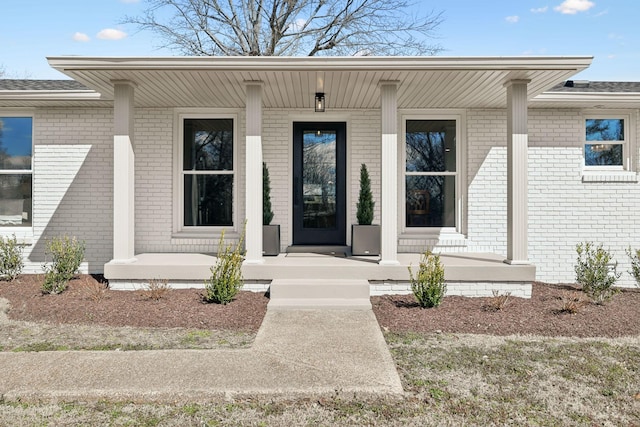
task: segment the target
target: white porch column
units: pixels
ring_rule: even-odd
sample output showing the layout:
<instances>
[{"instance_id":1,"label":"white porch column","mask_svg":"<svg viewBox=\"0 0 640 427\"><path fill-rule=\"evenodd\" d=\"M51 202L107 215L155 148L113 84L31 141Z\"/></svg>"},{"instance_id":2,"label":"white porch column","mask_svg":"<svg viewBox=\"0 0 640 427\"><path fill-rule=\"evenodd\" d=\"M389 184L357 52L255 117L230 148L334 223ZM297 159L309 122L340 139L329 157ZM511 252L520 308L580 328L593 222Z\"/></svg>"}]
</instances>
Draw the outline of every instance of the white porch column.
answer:
<instances>
[{"instance_id":1,"label":"white porch column","mask_svg":"<svg viewBox=\"0 0 640 427\"><path fill-rule=\"evenodd\" d=\"M135 210L135 167L134 162L135 158L133 145L134 125L134 83L129 81L114 81L114 144L113 187L113 262L130 262L134 260Z\"/></svg>"},{"instance_id":2,"label":"white porch column","mask_svg":"<svg viewBox=\"0 0 640 427\"><path fill-rule=\"evenodd\" d=\"M262 82L253 82L246 82L246 141L245 156L246 160L245 171L245 183L246 237L246 250L245 263L256 264L264 262L262 255L263 194L262 171Z\"/></svg>"},{"instance_id":3,"label":"white porch column","mask_svg":"<svg viewBox=\"0 0 640 427\"><path fill-rule=\"evenodd\" d=\"M398 149L397 114L397 81L380 82L381 112L381 254L380 265L399 265L397 258L397 225L398 221L397 194L398 189L397 176L397 153Z\"/></svg>"},{"instance_id":4,"label":"white porch column","mask_svg":"<svg viewBox=\"0 0 640 427\"><path fill-rule=\"evenodd\" d=\"M527 251L528 243L528 163L527 159L528 141L528 129L527 88L528 80L514 80L506 83L507 93L507 224L507 258L505 262L512 264L529 264Z\"/></svg>"}]
</instances>

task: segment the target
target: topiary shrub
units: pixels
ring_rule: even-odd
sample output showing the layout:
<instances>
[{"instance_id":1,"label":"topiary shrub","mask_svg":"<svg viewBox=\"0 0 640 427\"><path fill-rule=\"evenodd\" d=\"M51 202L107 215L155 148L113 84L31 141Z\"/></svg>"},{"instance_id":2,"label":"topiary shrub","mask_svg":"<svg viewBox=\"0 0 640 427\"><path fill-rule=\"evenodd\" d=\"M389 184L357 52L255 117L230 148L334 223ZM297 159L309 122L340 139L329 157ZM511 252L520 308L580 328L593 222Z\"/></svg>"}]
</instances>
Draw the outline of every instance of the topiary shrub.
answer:
<instances>
[{"instance_id":1,"label":"topiary shrub","mask_svg":"<svg viewBox=\"0 0 640 427\"><path fill-rule=\"evenodd\" d=\"M210 269L212 274L210 278L205 282L205 293L203 297L205 302L211 302L225 305L233 300L243 285L243 281L241 269L242 263L244 259L244 252L242 249L244 238L244 231L235 247L232 243L227 244L224 240L224 230L220 238L217 259L215 265Z\"/></svg>"},{"instance_id":2,"label":"topiary shrub","mask_svg":"<svg viewBox=\"0 0 640 427\"><path fill-rule=\"evenodd\" d=\"M45 255L45 261L50 255L51 259L51 263L42 265L45 272L45 279L42 288L43 293L52 294L58 294L64 291L67 287L69 282L79 270L80 265L84 258L85 246L85 241L79 241L74 237L63 236L54 238L46 242Z\"/></svg>"},{"instance_id":3,"label":"topiary shrub","mask_svg":"<svg viewBox=\"0 0 640 427\"><path fill-rule=\"evenodd\" d=\"M631 265L631 269L629 272L634 278L637 286L640 286L640 250L635 250L635 252L629 247L626 252L630 259Z\"/></svg>"},{"instance_id":4,"label":"topiary shrub","mask_svg":"<svg viewBox=\"0 0 640 427\"><path fill-rule=\"evenodd\" d=\"M21 273L24 266L23 255L22 257L23 245L18 244L16 236L14 234L12 238L0 236L0 280L13 280Z\"/></svg>"},{"instance_id":5,"label":"topiary shrub","mask_svg":"<svg viewBox=\"0 0 640 427\"><path fill-rule=\"evenodd\" d=\"M270 225L271 222L274 216L272 209L270 194L270 178L268 169L267 165L263 161L263 225Z\"/></svg>"},{"instance_id":6,"label":"topiary shrub","mask_svg":"<svg viewBox=\"0 0 640 427\"><path fill-rule=\"evenodd\" d=\"M447 288L444 277L444 268L440 260L440 256L427 250L421 257L418 271L415 278L410 265L409 268L411 288L414 295L421 307L426 308L436 307L440 305L446 293Z\"/></svg>"},{"instance_id":7,"label":"topiary shrub","mask_svg":"<svg viewBox=\"0 0 640 427\"><path fill-rule=\"evenodd\" d=\"M374 215L374 207L375 203L372 196L370 180L366 164L362 163L360 171L360 185L359 196L357 204L357 220L359 225L371 225Z\"/></svg>"},{"instance_id":8,"label":"topiary shrub","mask_svg":"<svg viewBox=\"0 0 640 427\"><path fill-rule=\"evenodd\" d=\"M597 304L603 304L613 296L617 291L612 287L620 276L620 274L616 272L617 262L613 262L612 255L600 245L595 246L590 242L576 244L576 251L578 255L575 270L577 283L581 286L583 291Z\"/></svg>"}]
</instances>

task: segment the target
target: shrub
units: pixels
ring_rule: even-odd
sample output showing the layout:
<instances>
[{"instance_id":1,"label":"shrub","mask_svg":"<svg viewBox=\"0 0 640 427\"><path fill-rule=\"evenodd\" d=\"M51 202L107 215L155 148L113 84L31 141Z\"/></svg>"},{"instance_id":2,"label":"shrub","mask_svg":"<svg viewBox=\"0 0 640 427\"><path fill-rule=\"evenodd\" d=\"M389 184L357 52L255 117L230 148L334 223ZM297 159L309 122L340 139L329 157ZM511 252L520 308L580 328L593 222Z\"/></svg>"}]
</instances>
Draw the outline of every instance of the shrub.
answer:
<instances>
[{"instance_id":1,"label":"shrub","mask_svg":"<svg viewBox=\"0 0 640 427\"><path fill-rule=\"evenodd\" d=\"M108 296L108 284L97 281L90 281L83 286L83 291L87 298L88 298L94 302L99 303Z\"/></svg>"},{"instance_id":2,"label":"shrub","mask_svg":"<svg viewBox=\"0 0 640 427\"><path fill-rule=\"evenodd\" d=\"M414 295L421 307L436 307L440 305L446 292L446 284L444 278L444 268L440 260L440 256L427 250L421 257L418 271L415 278L410 265L409 268L411 288Z\"/></svg>"},{"instance_id":3,"label":"shrub","mask_svg":"<svg viewBox=\"0 0 640 427\"><path fill-rule=\"evenodd\" d=\"M241 268L244 257L244 252L242 249L244 238L244 231L234 249L232 243L227 244L224 240L224 230L221 235L220 239L216 264L210 269L212 274L210 278L205 282L205 289L204 300L207 302L212 302L225 305L232 301L242 286L243 282Z\"/></svg>"},{"instance_id":4,"label":"shrub","mask_svg":"<svg viewBox=\"0 0 640 427\"><path fill-rule=\"evenodd\" d=\"M595 246L590 242L576 244L576 251L578 255L575 270L577 283L581 286L583 291L597 304L602 304L609 299L617 292L613 287L620 275L616 272L617 262L613 262L612 256L609 251L603 249L602 245Z\"/></svg>"},{"instance_id":5,"label":"shrub","mask_svg":"<svg viewBox=\"0 0 640 427\"><path fill-rule=\"evenodd\" d=\"M0 279L13 280L22 272L24 265L22 254L23 246L18 244L15 234L12 238L0 236Z\"/></svg>"},{"instance_id":6,"label":"shrub","mask_svg":"<svg viewBox=\"0 0 640 427\"><path fill-rule=\"evenodd\" d=\"M631 263L631 270L628 272L634 277L637 286L640 286L640 250L635 250L635 252L629 247L626 252L630 259Z\"/></svg>"},{"instance_id":7,"label":"shrub","mask_svg":"<svg viewBox=\"0 0 640 427\"><path fill-rule=\"evenodd\" d=\"M560 313L577 314L588 302L583 299L582 295L577 292L565 292L560 296L562 304L559 311Z\"/></svg>"},{"instance_id":8,"label":"shrub","mask_svg":"<svg viewBox=\"0 0 640 427\"><path fill-rule=\"evenodd\" d=\"M51 263L42 265L45 272L45 279L42 288L42 292L50 294L58 294L64 291L67 287L68 283L78 271L80 265L84 258L85 246L84 241L79 241L74 237L63 236L61 237L56 237L46 242L45 256L45 260L51 255Z\"/></svg>"},{"instance_id":9,"label":"shrub","mask_svg":"<svg viewBox=\"0 0 640 427\"><path fill-rule=\"evenodd\" d=\"M487 311L500 311L504 309L508 304L512 293L508 291L501 294L499 291L494 289L492 292L492 297L489 298L486 307Z\"/></svg>"},{"instance_id":10,"label":"shrub","mask_svg":"<svg viewBox=\"0 0 640 427\"><path fill-rule=\"evenodd\" d=\"M373 200L371 189L370 180L366 164L361 164L360 177L360 185L359 196L357 204L357 220L359 225L371 225L373 220L375 203Z\"/></svg>"},{"instance_id":11,"label":"shrub","mask_svg":"<svg viewBox=\"0 0 640 427\"><path fill-rule=\"evenodd\" d=\"M271 190L270 185L270 178L268 169L267 165L263 161L263 225L270 225L274 215L272 209L270 193Z\"/></svg>"},{"instance_id":12,"label":"shrub","mask_svg":"<svg viewBox=\"0 0 640 427\"><path fill-rule=\"evenodd\" d=\"M141 295L147 299L158 301L165 297L172 289L168 283L168 279L153 279L148 282L146 287L140 291L140 295Z\"/></svg>"}]
</instances>

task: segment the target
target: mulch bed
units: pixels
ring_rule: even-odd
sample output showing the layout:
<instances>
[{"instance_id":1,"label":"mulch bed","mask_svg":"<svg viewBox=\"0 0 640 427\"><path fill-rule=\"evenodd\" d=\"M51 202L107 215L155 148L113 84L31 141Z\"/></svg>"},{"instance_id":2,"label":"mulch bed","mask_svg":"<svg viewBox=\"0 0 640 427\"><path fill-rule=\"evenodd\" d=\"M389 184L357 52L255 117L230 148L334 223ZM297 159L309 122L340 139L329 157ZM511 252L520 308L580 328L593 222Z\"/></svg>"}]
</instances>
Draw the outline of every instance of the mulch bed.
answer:
<instances>
[{"instance_id":1,"label":"mulch bed","mask_svg":"<svg viewBox=\"0 0 640 427\"><path fill-rule=\"evenodd\" d=\"M9 319L40 322L59 323L77 323L113 326L150 327L182 327L189 328L237 330L251 332L257 331L264 317L268 300L263 293L240 292L232 303L225 305L205 303L202 297L203 289L174 289L167 291L160 300L151 299L149 293L137 291L115 291L106 289L107 283L101 276L81 275L71 281L67 290L57 295L43 295L40 289L43 275L22 275L12 282L0 282L0 297L8 299L11 305L8 315Z\"/></svg>"},{"instance_id":2,"label":"mulch bed","mask_svg":"<svg viewBox=\"0 0 640 427\"><path fill-rule=\"evenodd\" d=\"M446 297L439 307L431 309L420 309L412 295L397 295L372 297L373 310L382 328L394 332L431 332L506 335L532 335L588 337L615 337L640 335L640 291L636 289L625 289L604 305L587 304L581 307L575 315L562 312L564 302L582 294L575 286L534 283L532 299L509 298L503 309L496 310L492 307L497 301L491 298ZM71 281L67 290L59 295L43 295L40 290L42 275L23 275L12 282L0 282L0 297L8 299L11 305L8 315L10 319L54 323L78 323L114 326L149 327L184 327L188 328L257 331L265 315L268 298L262 293L240 292L235 300L227 305L209 304L202 301L203 289L170 290L159 300L150 299L148 293L136 291L115 291L106 289L106 283L101 276L81 275Z\"/></svg>"}]
</instances>

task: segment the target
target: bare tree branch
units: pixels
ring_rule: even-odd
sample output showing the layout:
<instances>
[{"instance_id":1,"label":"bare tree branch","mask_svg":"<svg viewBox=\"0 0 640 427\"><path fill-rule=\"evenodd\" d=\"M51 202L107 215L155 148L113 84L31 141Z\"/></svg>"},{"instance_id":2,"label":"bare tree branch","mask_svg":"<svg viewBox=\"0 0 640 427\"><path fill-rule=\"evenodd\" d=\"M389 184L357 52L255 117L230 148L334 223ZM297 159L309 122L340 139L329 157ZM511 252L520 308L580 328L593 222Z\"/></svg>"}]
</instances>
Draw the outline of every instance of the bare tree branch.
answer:
<instances>
[{"instance_id":1,"label":"bare tree branch","mask_svg":"<svg viewBox=\"0 0 640 427\"><path fill-rule=\"evenodd\" d=\"M190 55L207 56L223 55L227 56L320 55L434 55L443 49L432 42L437 28L443 20L441 12L421 12L422 8L411 0L146 0L147 6L144 16L125 17L124 22L135 24L141 29L156 32L164 43L162 47L169 47Z\"/></svg>"}]
</instances>

